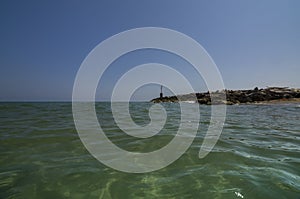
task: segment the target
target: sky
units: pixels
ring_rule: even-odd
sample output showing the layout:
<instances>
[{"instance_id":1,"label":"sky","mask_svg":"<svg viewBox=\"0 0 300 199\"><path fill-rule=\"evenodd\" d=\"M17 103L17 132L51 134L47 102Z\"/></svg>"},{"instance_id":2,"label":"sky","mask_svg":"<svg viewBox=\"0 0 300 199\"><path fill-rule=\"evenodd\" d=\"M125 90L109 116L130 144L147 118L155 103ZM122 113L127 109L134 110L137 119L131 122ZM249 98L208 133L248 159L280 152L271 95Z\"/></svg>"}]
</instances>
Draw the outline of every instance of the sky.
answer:
<instances>
[{"instance_id":1,"label":"sky","mask_svg":"<svg viewBox=\"0 0 300 199\"><path fill-rule=\"evenodd\" d=\"M256 87L279 86L286 86L300 88L300 0L259 0L243 1L235 0L219 1L215 0L199 1L160 0L147 1L143 0L121 1L98 1L58 0L48 1L28 0L24 1L2 0L0 4L0 101L70 101L72 97L72 90L77 71L85 58L99 43L116 34L130 29L144 27L160 27L172 29L183 33L200 43L214 60L223 78L226 89L247 89ZM186 62L174 55L156 50L145 50L130 53L116 60L107 71L99 83L96 96L97 100L109 100L113 86L123 73L136 65L151 62L156 62L170 65L182 73L195 84L195 88L198 92L207 90L202 79L195 75ZM159 85L148 85L137 90L131 100L149 100L159 95Z\"/></svg>"}]
</instances>

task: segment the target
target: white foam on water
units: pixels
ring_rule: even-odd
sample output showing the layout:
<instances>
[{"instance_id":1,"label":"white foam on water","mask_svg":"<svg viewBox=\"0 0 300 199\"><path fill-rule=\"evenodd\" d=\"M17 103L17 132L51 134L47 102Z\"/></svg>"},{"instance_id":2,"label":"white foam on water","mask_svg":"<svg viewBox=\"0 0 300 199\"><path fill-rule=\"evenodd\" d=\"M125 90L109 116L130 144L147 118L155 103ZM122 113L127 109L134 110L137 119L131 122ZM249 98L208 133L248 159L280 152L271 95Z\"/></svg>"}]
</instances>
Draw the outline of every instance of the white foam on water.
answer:
<instances>
[{"instance_id":1,"label":"white foam on water","mask_svg":"<svg viewBox=\"0 0 300 199\"><path fill-rule=\"evenodd\" d=\"M239 197L244 198L244 197L241 193L237 192L233 192Z\"/></svg>"}]
</instances>

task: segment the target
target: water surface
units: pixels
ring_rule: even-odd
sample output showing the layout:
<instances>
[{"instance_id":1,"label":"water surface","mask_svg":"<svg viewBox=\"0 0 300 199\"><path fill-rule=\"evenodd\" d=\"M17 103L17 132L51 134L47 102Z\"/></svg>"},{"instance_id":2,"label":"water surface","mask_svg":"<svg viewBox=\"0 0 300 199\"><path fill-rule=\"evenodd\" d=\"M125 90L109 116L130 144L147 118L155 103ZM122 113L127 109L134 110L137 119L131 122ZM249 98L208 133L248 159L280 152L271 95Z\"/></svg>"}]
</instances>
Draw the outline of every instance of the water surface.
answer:
<instances>
[{"instance_id":1,"label":"water surface","mask_svg":"<svg viewBox=\"0 0 300 199\"><path fill-rule=\"evenodd\" d=\"M143 174L130 174L117 171L107 167L99 162L90 155L81 142L75 129L72 114L71 103L0 103L0 198L130 198L291 198L300 199L300 106L296 104L274 105L251 105L229 106L227 110L227 117L223 132L217 144L209 155L203 159L199 159L198 155L210 118L210 106L200 106L201 112L200 128L193 143L183 156L172 164L165 168L154 172ZM167 122L163 130L152 138L140 139L131 137L123 133L116 125L111 115L109 103L97 103L96 108L99 122L110 139L121 148L131 151L146 152L161 148L171 141L178 128L180 120L180 112L178 104L164 104L168 114ZM137 124L144 125L150 122L148 115L148 108L153 104L149 103L131 103L130 108L131 115ZM196 108L197 104L190 104Z\"/></svg>"}]
</instances>

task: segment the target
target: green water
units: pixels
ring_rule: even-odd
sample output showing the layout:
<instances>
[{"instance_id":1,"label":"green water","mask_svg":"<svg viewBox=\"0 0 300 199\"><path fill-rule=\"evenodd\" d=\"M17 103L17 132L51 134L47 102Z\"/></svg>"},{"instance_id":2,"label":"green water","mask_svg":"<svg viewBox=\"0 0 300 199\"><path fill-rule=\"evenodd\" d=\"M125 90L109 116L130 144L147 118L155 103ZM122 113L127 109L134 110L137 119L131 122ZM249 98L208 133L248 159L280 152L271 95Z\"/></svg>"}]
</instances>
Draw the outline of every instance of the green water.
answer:
<instances>
[{"instance_id":1,"label":"green water","mask_svg":"<svg viewBox=\"0 0 300 199\"><path fill-rule=\"evenodd\" d=\"M107 167L99 162L90 155L81 142L75 129L72 114L71 103L0 103L0 198L49 198L53 199L66 198L193 198L290 198L300 199L300 106L296 104L284 105L255 105L229 106L227 110L227 117L223 132L217 144L209 155L203 159L198 159L198 153L207 127L209 123L210 111L210 106L200 106L201 114L200 125L197 136L191 146L182 157L167 167L154 172L143 174L132 174L120 172ZM179 126L180 112L177 104L165 104L168 115L168 120L163 130L157 135L151 138L141 139L134 138L122 133L113 120L108 103L97 103L96 108L99 122L111 140L120 147L129 151L146 152L160 148L171 141ZM132 103L130 111L133 118L137 124L143 125L150 123L147 110L151 103ZM190 106L199 106L195 104Z\"/></svg>"}]
</instances>

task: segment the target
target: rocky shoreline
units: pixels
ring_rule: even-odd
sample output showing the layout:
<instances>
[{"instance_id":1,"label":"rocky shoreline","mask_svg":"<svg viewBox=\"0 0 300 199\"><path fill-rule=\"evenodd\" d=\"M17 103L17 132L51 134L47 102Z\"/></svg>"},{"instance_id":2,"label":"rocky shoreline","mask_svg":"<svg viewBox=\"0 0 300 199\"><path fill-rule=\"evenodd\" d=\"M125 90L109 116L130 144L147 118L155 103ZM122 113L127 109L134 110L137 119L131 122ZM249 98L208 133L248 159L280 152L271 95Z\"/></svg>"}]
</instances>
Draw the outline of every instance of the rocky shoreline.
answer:
<instances>
[{"instance_id":1,"label":"rocky shoreline","mask_svg":"<svg viewBox=\"0 0 300 199\"><path fill-rule=\"evenodd\" d=\"M170 96L155 98L150 101L154 103L171 102L187 102L203 104L207 105L216 104L225 104L229 105L240 104L258 104L279 103L296 102L300 102L300 89L291 88L285 87L269 87L262 89L256 87L252 90L227 90L217 91L209 93L210 92L200 93L193 93L182 95L174 96ZM213 103L211 100L211 96L213 96ZM226 94L226 101L225 99Z\"/></svg>"}]
</instances>

